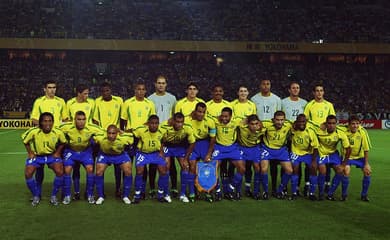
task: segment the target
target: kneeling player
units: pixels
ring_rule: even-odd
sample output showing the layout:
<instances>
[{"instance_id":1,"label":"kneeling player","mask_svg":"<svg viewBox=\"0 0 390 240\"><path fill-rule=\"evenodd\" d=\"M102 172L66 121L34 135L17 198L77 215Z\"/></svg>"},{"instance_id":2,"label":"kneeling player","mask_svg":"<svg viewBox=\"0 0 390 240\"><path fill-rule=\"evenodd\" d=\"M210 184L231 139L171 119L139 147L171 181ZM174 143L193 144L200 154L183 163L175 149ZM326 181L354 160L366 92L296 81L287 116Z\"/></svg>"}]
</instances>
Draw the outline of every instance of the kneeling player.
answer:
<instances>
[{"instance_id":1,"label":"kneeling player","mask_svg":"<svg viewBox=\"0 0 390 240\"><path fill-rule=\"evenodd\" d=\"M318 153L318 140L313 130L307 127L307 122L305 114L300 114L294 123L292 131L291 144L291 149L290 158L293 165L293 174L291 178L292 192L291 200L296 199L298 195L297 193L300 165L302 163L306 164L306 165L310 170L310 180L309 199L316 200L315 193L316 188L317 184L317 167L316 157Z\"/></svg>"},{"instance_id":2,"label":"kneeling player","mask_svg":"<svg viewBox=\"0 0 390 240\"><path fill-rule=\"evenodd\" d=\"M254 180L253 195L254 199L259 200L260 198L260 182L261 178L260 165L260 159L261 155L260 144L261 137L264 133L261 122L256 114L252 114L245 119L246 123L239 126L239 132L238 136L239 148L242 154L242 158L247 162L253 163L249 166L253 165L255 172L254 176ZM248 167L248 164L245 166Z\"/></svg>"},{"instance_id":3,"label":"kneeling player","mask_svg":"<svg viewBox=\"0 0 390 240\"><path fill-rule=\"evenodd\" d=\"M59 127L65 134L68 141L63 154L64 158L64 195L63 204L69 204L71 201L71 184L72 180L71 175L72 170L75 163L83 165L87 173L86 190L88 202L91 204L95 203L93 194L94 182L94 161L92 155L92 137L96 135L104 135L104 131L96 125L86 123L87 120L84 111L77 111L74 118L74 122L65 123Z\"/></svg>"},{"instance_id":4,"label":"kneeling player","mask_svg":"<svg viewBox=\"0 0 390 240\"><path fill-rule=\"evenodd\" d=\"M344 169L344 175L342 181L342 195L341 200L344 201L347 199L349 182L349 178L351 169L351 165L362 169L363 175L361 197L361 201L369 201L368 194L367 194L371 179L371 169L370 165L368 161L368 152L370 147L370 143L368 134L364 128L360 127L360 121L356 115L352 115L349 120L349 124L346 130L346 134L349 140L351 147L351 153L349 158Z\"/></svg>"},{"instance_id":5,"label":"kneeling player","mask_svg":"<svg viewBox=\"0 0 390 240\"><path fill-rule=\"evenodd\" d=\"M164 158L163 148L161 143L163 136L163 131L159 127L159 119L157 115L151 115L148 119L147 126L143 126L136 128L133 132L135 137L139 139L137 146L135 161L136 169L135 186L135 190L134 203L139 203L141 199L141 194L144 187L145 183L143 179L144 167L149 164L156 164L158 168L159 173L158 188L157 196L160 202L164 201L171 202L169 194L169 176L167 173L167 164Z\"/></svg>"},{"instance_id":6,"label":"kneeling player","mask_svg":"<svg viewBox=\"0 0 390 240\"><path fill-rule=\"evenodd\" d=\"M126 134L119 135L119 129L114 125L109 125L106 134L102 136L95 137L94 139L99 146L100 150L97 159L96 168L96 172L95 181L98 198L95 203L99 205L104 202L104 194L103 190L104 184L104 180L103 175L108 165L115 164L119 164L121 169L124 173L123 196L122 200L126 204L131 204L131 199L130 201L129 196L132 184L132 172L131 159L125 151L125 147L133 143L133 139L132 135Z\"/></svg>"},{"instance_id":7,"label":"kneeling player","mask_svg":"<svg viewBox=\"0 0 390 240\"><path fill-rule=\"evenodd\" d=\"M33 176L37 168L42 167L46 164L54 171L55 175L53 183L53 188L50 200L51 205L58 205L58 201L56 196L63 183L63 165L61 157L61 153L64 147L66 140L64 133L57 129L53 129L54 116L50 113L46 112L40 115L39 120L39 127L33 127L26 131L22 136L23 142L27 151L28 157L25 166L25 177L26 183L33 196L32 206L37 206L40 202L40 193L36 182Z\"/></svg>"},{"instance_id":8,"label":"kneeling player","mask_svg":"<svg viewBox=\"0 0 390 240\"><path fill-rule=\"evenodd\" d=\"M237 143L235 142L237 137L237 129L239 125L239 121L232 121L232 109L228 107L224 107L216 123L216 143L215 145L212 159L219 161L218 165L219 167L222 161L226 161L231 160L232 164L236 167L237 171L233 177L232 185L230 182L226 168L221 168L220 172L222 180L223 189L225 198L231 200L239 200L241 197L241 188L243 175L245 174L245 163L242 159L242 156ZM216 194L216 200L218 201L222 199L222 195L219 182L218 184Z\"/></svg>"}]
</instances>

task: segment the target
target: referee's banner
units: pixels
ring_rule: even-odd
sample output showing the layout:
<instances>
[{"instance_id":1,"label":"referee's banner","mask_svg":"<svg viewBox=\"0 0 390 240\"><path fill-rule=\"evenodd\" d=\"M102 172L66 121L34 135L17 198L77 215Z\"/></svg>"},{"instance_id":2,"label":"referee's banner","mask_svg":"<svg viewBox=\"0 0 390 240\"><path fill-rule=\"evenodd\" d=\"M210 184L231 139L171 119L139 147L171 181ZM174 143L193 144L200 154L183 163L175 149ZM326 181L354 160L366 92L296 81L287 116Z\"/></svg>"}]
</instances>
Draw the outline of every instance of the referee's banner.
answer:
<instances>
[{"instance_id":1,"label":"referee's banner","mask_svg":"<svg viewBox=\"0 0 390 240\"><path fill-rule=\"evenodd\" d=\"M381 120L361 120L361 126L367 129L382 129L383 125L383 121ZM339 123L344 125L348 124L348 120L339 120ZM386 121L385 119L384 121Z\"/></svg>"},{"instance_id":2,"label":"referee's banner","mask_svg":"<svg viewBox=\"0 0 390 240\"><path fill-rule=\"evenodd\" d=\"M32 120L28 119L0 119L0 129L26 129L30 128L34 126Z\"/></svg>"},{"instance_id":3,"label":"referee's banner","mask_svg":"<svg viewBox=\"0 0 390 240\"><path fill-rule=\"evenodd\" d=\"M382 120L382 129L390 129L390 120Z\"/></svg>"}]
</instances>

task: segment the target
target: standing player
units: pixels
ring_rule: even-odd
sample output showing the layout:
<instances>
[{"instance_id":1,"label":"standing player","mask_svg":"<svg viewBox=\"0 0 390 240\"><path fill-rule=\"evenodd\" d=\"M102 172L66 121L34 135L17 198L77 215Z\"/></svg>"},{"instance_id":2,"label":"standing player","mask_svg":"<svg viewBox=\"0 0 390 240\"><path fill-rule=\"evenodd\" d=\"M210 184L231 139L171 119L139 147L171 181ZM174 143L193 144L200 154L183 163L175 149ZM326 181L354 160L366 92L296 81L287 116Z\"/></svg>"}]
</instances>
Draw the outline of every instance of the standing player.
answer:
<instances>
[{"instance_id":1,"label":"standing player","mask_svg":"<svg viewBox=\"0 0 390 240\"><path fill-rule=\"evenodd\" d=\"M221 166L220 172L223 186L224 196L226 199L233 200L233 199L240 200L241 196L240 196L242 181L243 176L245 172L245 163L242 159L241 153L237 143L236 142L239 123L238 121L232 121L232 109L228 107L222 108L222 111L216 123L216 143L215 145L212 159L218 161L217 167ZM220 163L224 161L230 161L236 167L237 171L234 175L231 184L229 178L227 169L223 166L227 165ZM218 184L216 194L216 200L219 201L222 199L222 195L219 182Z\"/></svg>"},{"instance_id":2,"label":"standing player","mask_svg":"<svg viewBox=\"0 0 390 240\"><path fill-rule=\"evenodd\" d=\"M370 148L370 143L368 134L365 129L360 126L360 119L355 115L351 115L349 121L348 128L344 129L349 141L351 148L351 153L349 158L344 168L344 174L342 180L342 195L341 200L344 201L347 199L349 182L349 178L351 169L351 165L355 166L362 169L363 175L362 183L361 200L369 202L368 194L368 190L371 180L371 168L369 162L368 156L368 152Z\"/></svg>"},{"instance_id":3,"label":"standing player","mask_svg":"<svg viewBox=\"0 0 390 240\"><path fill-rule=\"evenodd\" d=\"M264 79L260 81L260 92L253 96L251 99L255 104L257 113L261 121L266 120L271 120L274 116L274 112L281 110L281 100L278 96L271 92L271 81L268 79ZM277 181L277 173L278 171L277 166L278 162L272 160L270 167L272 189L273 195L275 192Z\"/></svg>"},{"instance_id":4,"label":"standing player","mask_svg":"<svg viewBox=\"0 0 390 240\"><path fill-rule=\"evenodd\" d=\"M123 188L123 195L122 199L125 204L131 204L131 200L129 199L129 195L131 190L132 182L132 171L131 160L125 150L125 147L131 145L133 142L133 138L131 134L127 133L119 135L119 129L114 125L109 125L106 134L102 136L93 137L99 147L100 151L97 158L96 169L95 182L98 198L95 203L98 205L102 204L104 201L103 186L104 188L104 180L103 175L107 167L112 164L116 164L119 165L124 173Z\"/></svg>"},{"instance_id":5,"label":"standing player","mask_svg":"<svg viewBox=\"0 0 390 240\"><path fill-rule=\"evenodd\" d=\"M189 118L185 118L187 123L192 126L194 134L196 140L194 148L190 156L189 161L190 166L189 181L189 202L195 202L195 194L194 183L196 176L196 165L197 161L201 159L206 162L211 161L212 153L214 149L216 132L215 126L215 122L210 118L205 116L207 108L205 103L200 102L196 104L195 109ZM211 202L212 200L211 196L206 195L206 200Z\"/></svg>"},{"instance_id":6,"label":"standing player","mask_svg":"<svg viewBox=\"0 0 390 240\"><path fill-rule=\"evenodd\" d=\"M250 169L253 165L255 171L254 178L253 196L255 200L260 200L260 182L261 178L260 165L261 152L260 147L260 143L261 137L264 133L264 129L261 122L256 114L252 114L245 119L245 123L240 124L239 128L238 141L243 160L250 163L249 165ZM249 191L250 189L250 183L249 185ZM248 192L247 188L246 190L247 194ZM248 164L245 165L248 167ZM246 184L246 188L248 187Z\"/></svg>"},{"instance_id":7,"label":"standing player","mask_svg":"<svg viewBox=\"0 0 390 240\"><path fill-rule=\"evenodd\" d=\"M55 95L57 86L55 82L50 80L45 82L43 90L44 90L45 95L36 99L34 102L31 115L31 118L35 126L39 125L39 120L41 113L48 112L52 114L54 118L53 126L56 127L60 125L60 124L68 119L65 101L61 98ZM41 167L37 167L35 176L39 194L40 196L41 188L44 176L44 165Z\"/></svg>"},{"instance_id":8,"label":"standing player","mask_svg":"<svg viewBox=\"0 0 390 240\"><path fill-rule=\"evenodd\" d=\"M163 143L166 160L168 163L168 169L172 169L171 168L170 164L175 164L174 160L176 157L179 161L181 169L181 186L180 201L186 203L190 201L186 195L186 190L187 186L191 185L191 181L189 173L189 157L195 145L195 139L192 127L184 122L185 118L182 113L178 112L179 113L175 113L171 121L166 121L162 124L162 128L164 132Z\"/></svg>"},{"instance_id":9,"label":"standing player","mask_svg":"<svg viewBox=\"0 0 390 240\"><path fill-rule=\"evenodd\" d=\"M156 109L156 113L159 118L160 122L163 122L169 119L172 115L173 109L176 103L176 97L170 93L166 91L167 87L167 80L165 76L160 75L156 78L155 85L155 92L147 98L154 103ZM157 166L156 164L149 164L149 176L150 194L153 199L155 192L155 182Z\"/></svg>"},{"instance_id":10,"label":"standing player","mask_svg":"<svg viewBox=\"0 0 390 240\"><path fill-rule=\"evenodd\" d=\"M105 82L100 85L101 96L95 100L95 109L93 119L94 123L98 125L103 129L107 129L108 125L114 125L120 128L120 116L123 103L123 99L121 97L112 95L112 88L110 83ZM119 165L114 165L114 170L116 191L116 195L118 198L121 197L121 180L122 176L121 169Z\"/></svg>"},{"instance_id":11,"label":"standing player","mask_svg":"<svg viewBox=\"0 0 390 240\"><path fill-rule=\"evenodd\" d=\"M291 199L296 199L298 195L297 191L300 168L300 164L304 163L310 171L309 186L310 186L309 193L309 199L316 200L315 193L316 188L317 184L317 165L316 158L318 154L318 145L319 145L317 137L312 129L307 126L307 122L305 114L299 114L296 119L293 125L291 141L291 148L290 159L293 165L293 174L291 178L291 189L292 195Z\"/></svg>"},{"instance_id":12,"label":"standing player","mask_svg":"<svg viewBox=\"0 0 390 240\"><path fill-rule=\"evenodd\" d=\"M256 106L252 101L248 100L249 91L248 91L247 87L243 86L240 86L237 93L238 97L238 98L233 101L231 103L233 111L233 115L235 119L239 119L241 121L248 117L249 115L256 114ZM245 161L246 165L245 180L245 193L248 197L252 196L251 188L252 174L252 162L250 161Z\"/></svg>"},{"instance_id":13,"label":"standing player","mask_svg":"<svg viewBox=\"0 0 390 240\"><path fill-rule=\"evenodd\" d=\"M33 196L32 206L36 206L39 204L41 196L41 189L39 189L36 181L34 180L33 175L37 168L42 167L45 163L53 170L56 175L53 182L53 189L51 194L50 203L53 205L58 205L58 201L56 196L63 183L63 166L61 157L61 153L64 147L66 140L64 133L57 129L53 128L54 118L52 114L47 112L45 112L40 115L38 122L39 122L39 127L34 127L29 129L22 135L22 139L28 154L25 166L25 177L26 183Z\"/></svg>"},{"instance_id":14,"label":"standing player","mask_svg":"<svg viewBox=\"0 0 390 240\"><path fill-rule=\"evenodd\" d=\"M187 85L186 90L186 97L185 97L181 99L176 103L174 113L180 112L186 117L190 115L195 108L196 104L199 102L204 102L204 100L200 98L197 97L198 92L199 92L198 88L196 84L191 82Z\"/></svg>"},{"instance_id":15,"label":"standing player","mask_svg":"<svg viewBox=\"0 0 390 240\"><path fill-rule=\"evenodd\" d=\"M95 102L93 99L89 98L89 87L83 84L81 84L76 87L76 90L77 96L67 101L66 106L67 104L67 108L69 119L69 120L73 121L75 117L75 113L79 111L83 111L85 113L87 120L88 123L92 123L93 113L94 115Z\"/></svg>"},{"instance_id":16,"label":"standing player","mask_svg":"<svg viewBox=\"0 0 390 240\"><path fill-rule=\"evenodd\" d=\"M223 99L224 93L223 87L220 85L216 85L213 87L212 94L212 99L206 103L207 109L207 114L210 118L211 117L215 122L221 114L221 110L225 107L231 107L231 103Z\"/></svg>"},{"instance_id":17,"label":"standing player","mask_svg":"<svg viewBox=\"0 0 390 240\"><path fill-rule=\"evenodd\" d=\"M336 174L335 175L332 181L332 184L328 192L327 199L334 200L333 195L339 184L342 179L343 170L343 166L345 166L346 162L349 158L351 150L349 142L347 136L341 131L336 129L337 119L335 115L329 115L326 119L325 128L324 130L319 128L315 130L319 141L319 149L318 147L319 157L317 158L317 162L319 173L318 178L319 196L319 200L324 200L324 188L326 169L326 163L333 167ZM345 153L342 160L337 149L337 145L338 145L339 141Z\"/></svg>"},{"instance_id":18,"label":"standing player","mask_svg":"<svg viewBox=\"0 0 390 240\"><path fill-rule=\"evenodd\" d=\"M81 111L85 113L86 119L88 123L92 123L93 114L95 103L93 99L89 98L89 87L83 84L81 84L76 87L76 92L77 96L67 101L66 105L67 105L68 116L70 121L74 121L76 112ZM74 187L74 199L79 201L80 197L80 162L75 162L73 165L73 175L72 175Z\"/></svg>"},{"instance_id":19,"label":"standing player","mask_svg":"<svg viewBox=\"0 0 390 240\"><path fill-rule=\"evenodd\" d=\"M306 106L304 110L304 113L309 121L310 122L316 125L320 125L324 123L329 115L336 115L333 104L324 99L324 89L323 85L319 84L316 84L313 89L313 93L314 99L309 102ZM328 164L326 167L326 173L325 188L328 189L330 184L330 167Z\"/></svg>"},{"instance_id":20,"label":"standing player","mask_svg":"<svg viewBox=\"0 0 390 240\"><path fill-rule=\"evenodd\" d=\"M263 199L267 200L269 196L268 195L268 176L267 172L268 170L269 162L275 161L280 162L281 167L284 171L282 174L281 184L280 185L276 192L276 197L280 199L285 197L283 191L291 177L293 171L291 161L290 162L287 146L286 144L292 127L291 123L285 120L285 115L283 111L276 111L272 120L272 122L268 121L263 121L263 126L266 130L265 134L263 138L264 142L261 147L262 147L261 160L261 179L263 187Z\"/></svg>"},{"instance_id":21,"label":"standing player","mask_svg":"<svg viewBox=\"0 0 390 240\"><path fill-rule=\"evenodd\" d=\"M124 102L121 114L121 129L125 129L127 132L131 132L135 129L143 125L147 122L149 117L155 113L155 107L153 102L145 97L146 93L146 88L144 83L137 83L135 86L135 96L129 99ZM131 158L135 155L135 147L134 149L130 149L129 154ZM147 179L147 169L145 168L144 177L144 183ZM135 145L137 144L137 140L135 140ZM143 191L143 197L145 192Z\"/></svg>"},{"instance_id":22,"label":"standing player","mask_svg":"<svg viewBox=\"0 0 390 240\"><path fill-rule=\"evenodd\" d=\"M186 117L188 117L193 111L194 110L197 103L201 102L205 103L206 102L202 99L197 97L198 91L199 93L198 87L195 83L189 82L191 83L187 84L186 91L186 97L183 98L178 101L177 102L175 106L174 111L175 113L180 112ZM171 163L169 164L170 168L169 170L170 174L172 196L176 198L177 192L177 173L176 166L173 161L175 160L171 157Z\"/></svg>"},{"instance_id":23,"label":"standing player","mask_svg":"<svg viewBox=\"0 0 390 240\"><path fill-rule=\"evenodd\" d=\"M304 109L307 103L307 101L299 97L300 89L300 85L296 82L291 82L288 89L290 96L281 100L282 111L284 111L286 115L286 119L292 122L296 120L298 115L304 113ZM310 186L309 177L310 172L308 167L305 167L305 184L304 193L305 197L308 191L308 187ZM301 171L301 167L299 164L298 168L299 172L298 187L300 183Z\"/></svg>"},{"instance_id":24,"label":"standing player","mask_svg":"<svg viewBox=\"0 0 390 240\"><path fill-rule=\"evenodd\" d=\"M157 115L151 115L148 120L147 126L141 126L134 130L134 136L139 139L137 149L135 160L136 170L134 203L139 203L141 200L141 195L143 188L145 184L143 178L144 167L148 164L153 164L157 165L159 172L158 188L157 197L160 202L171 202L169 194L169 176L167 172L168 171L166 161L165 163L163 148L161 143L164 133L159 127L159 119Z\"/></svg>"},{"instance_id":25,"label":"standing player","mask_svg":"<svg viewBox=\"0 0 390 240\"><path fill-rule=\"evenodd\" d=\"M87 175L86 187L87 199L90 204L95 203L93 194L94 182L94 168L93 151L91 141L94 135L104 135L104 130L93 124L87 122L86 114L82 111L77 111L74 116L74 121L66 123L60 126L60 129L66 134L67 144L63 154L64 158L63 165L64 163L64 195L63 204L70 204L71 200L71 182L72 180L70 175L76 162L83 165L86 171Z\"/></svg>"}]
</instances>

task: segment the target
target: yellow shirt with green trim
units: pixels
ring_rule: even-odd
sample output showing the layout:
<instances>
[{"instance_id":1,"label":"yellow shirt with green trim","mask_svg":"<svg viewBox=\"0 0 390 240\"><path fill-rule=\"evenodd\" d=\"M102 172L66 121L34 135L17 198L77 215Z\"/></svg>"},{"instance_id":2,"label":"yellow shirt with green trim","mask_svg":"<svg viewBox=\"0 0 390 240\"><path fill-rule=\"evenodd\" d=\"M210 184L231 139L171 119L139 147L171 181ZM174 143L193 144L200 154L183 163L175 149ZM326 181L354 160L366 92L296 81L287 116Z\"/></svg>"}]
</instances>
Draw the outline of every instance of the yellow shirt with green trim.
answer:
<instances>
[{"instance_id":1,"label":"yellow shirt with green trim","mask_svg":"<svg viewBox=\"0 0 390 240\"><path fill-rule=\"evenodd\" d=\"M224 146L229 146L235 143L237 138L238 126L240 125L240 121L238 120L231 120L228 124L224 124L218 121L215 122L216 130L216 143L217 143Z\"/></svg>"},{"instance_id":2,"label":"yellow shirt with green trim","mask_svg":"<svg viewBox=\"0 0 390 240\"><path fill-rule=\"evenodd\" d=\"M250 131L247 124L240 124L239 127L238 137L237 138L238 142L241 146L248 147L253 147L259 144L260 144L262 136L265 134L266 129L264 128L261 129L254 132Z\"/></svg>"},{"instance_id":3,"label":"yellow shirt with green trim","mask_svg":"<svg viewBox=\"0 0 390 240\"><path fill-rule=\"evenodd\" d=\"M350 147L349 141L346 135L343 131L337 129L333 132L332 133L328 133L326 129L325 130L319 129L321 128L316 128L315 130L319 143L318 152L319 150L319 156L321 157L329 155L337 151L337 147L339 142L341 143L342 148L346 148Z\"/></svg>"},{"instance_id":4,"label":"yellow shirt with green trim","mask_svg":"<svg viewBox=\"0 0 390 240\"><path fill-rule=\"evenodd\" d=\"M65 144L66 140L65 135L60 129L54 128L48 133L44 133L39 127L33 127L24 132L21 137L24 144L29 144L33 153L37 155L47 155L52 154L56 151L58 144Z\"/></svg>"},{"instance_id":5,"label":"yellow shirt with green trim","mask_svg":"<svg viewBox=\"0 0 390 240\"><path fill-rule=\"evenodd\" d=\"M252 101L248 100L245 102L241 102L237 99L235 99L231 104L233 111L233 115L235 119L239 119L242 120L249 116L249 115L256 114L256 106Z\"/></svg>"},{"instance_id":6,"label":"yellow shirt with green trim","mask_svg":"<svg viewBox=\"0 0 390 240\"><path fill-rule=\"evenodd\" d=\"M164 145L169 146L186 146L187 144L191 144L195 142L195 138L193 128L188 124L184 123L183 127L179 130L175 130L174 127L168 124L168 121L164 121L161 125L162 132L163 130L164 132L163 141Z\"/></svg>"},{"instance_id":7,"label":"yellow shirt with green trim","mask_svg":"<svg viewBox=\"0 0 390 240\"><path fill-rule=\"evenodd\" d=\"M192 101L188 100L186 96L178 101L177 102L174 109L174 113L179 112L180 112L186 117L188 117L195 109L196 104L200 102L206 103L205 102L204 100L200 98L196 98Z\"/></svg>"},{"instance_id":8,"label":"yellow shirt with green trim","mask_svg":"<svg viewBox=\"0 0 390 240\"><path fill-rule=\"evenodd\" d=\"M154 114L156 114L154 103L150 100L146 98L145 98L141 101L137 101L136 97L132 97L124 102L121 114L121 118L127 121L126 130L132 129L133 130L145 124L150 116Z\"/></svg>"},{"instance_id":9,"label":"yellow shirt with green trim","mask_svg":"<svg viewBox=\"0 0 390 240\"><path fill-rule=\"evenodd\" d=\"M190 116L191 117L186 118L186 123L190 125L193 129L194 136L196 140L206 139L210 137L214 137L216 136L216 132L215 121L208 117L206 117L201 121L194 119Z\"/></svg>"},{"instance_id":10,"label":"yellow shirt with green trim","mask_svg":"<svg viewBox=\"0 0 390 240\"><path fill-rule=\"evenodd\" d=\"M351 153L349 159L357 159L364 158L364 152L369 151L370 149L370 141L369 136L367 132L363 127L359 127L357 131L353 133L349 130L348 126L338 126L338 129L342 131L346 134L350 144L351 149Z\"/></svg>"},{"instance_id":11,"label":"yellow shirt with green trim","mask_svg":"<svg viewBox=\"0 0 390 240\"><path fill-rule=\"evenodd\" d=\"M121 111L123 103L123 99L121 97L117 96L112 96L112 99L109 101L105 101L100 95L95 101L95 109L93 119L97 121L102 128L106 130L109 125L116 125L118 128L120 125L120 119Z\"/></svg>"},{"instance_id":12,"label":"yellow shirt with green trim","mask_svg":"<svg viewBox=\"0 0 390 240\"><path fill-rule=\"evenodd\" d=\"M263 139L265 146L266 146L272 149L279 149L286 145L287 144L287 140L290 135L292 126L292 123L287 120L285 121L280 129L276 129L272 121L267 120L262 122L263 126L266 130L265 135L264 133Z\"/></svg>"},{"instance_id":13,"label":"yellow shirt with green trim","mask_svg":"<svg viewBox=\"0 0 390 240\"><path fill-rule=\"evenodd\" d=\"M68 112L69 120L74 120L74 119L76 112L81 111L83 111L84 112L86 116L87 122L91 123L92 122L93 114L94 114L95 102L93 99L89 98L84 102L77 102L76 98L75 97L71 99L66 102Z\"/></svg>"},{"instance_id":14,"label":"yellow shirt with green trim","mask_svg":"<svg viewBox=\"0 0 390 240\"><path fill-rule=\"evenodd\" d=\"M164 135L164 131L160 128L155 132L150 132L148 126L141 126L139 127L133 131L134 137L138 138L139 140L137 146L137 147L141 152L148 153L159 151L161 147L162 143L161 144Z\"/></svg>"},{"instance_id":15,"label":"yellow shirt with green trim","mask_svg":"<svg viewBox=\"0 0 390 240\"><path fill-rule=\"evenodd\" d=\"M70 122L60 125L59 129L63 131L65 134L67 141L67 146L74 151L80 152L85 150L86 149L91 145L91 141L89 140L95 136L102 136L105 134L105 130L94 124L86 124L84 128L80 130L77 129L74 123Z\"/></svg>"},{"instance_id":16,"label":"yellow shirt with green trim","mask_svg":"<svg viewBox=\"0 0 390 240\"><path fill-rule=\"evenodd\" d=\"M218 118L221 114L222 109L226 107L228 107L232 109L232 106L230 102L225 100L223 100L219 103L217 103L213 100L211 100L206 103L207 109L207 116L210 117L215 121L217 121Z\"/></svg>"},{"instance_id":17,"label":"yellow shirt with green trim","mask_svg":"<svg viewBox=\"0 0 390 240\"><path fill-rule=\"evenodd\" d=\"M43 96L36 99L33 105L31 116L31 119L34 119L39 120L40 115L45 112L48 112L54 115L54 126L59 126L64 119L65 121L68 117L66 106L64 99L61 98L56 96L53 99L45 97L47 96Z\"/></svg>"},{"instance_id":18,"label":"yellow shirt with green trim","mask_svg":"<svg viewBox=\"0 0 390 240\"><path fill-rule=\"evenodd\" d=\"M293 129L292 127L291 134L291 152L294 154L301 156L308 154L313 154L313 149L318 149L319 145L318 139L314 131L314 130L307 126L306 127L303 131Z\"/></svg>"},{"instance_id":19,"label":"yellow shirt with green trim","mask_svg":"<svg viewBox=\"0 0 390 240\"><path fill-rule=\"evenodd\" d=\"M306 115L307 119L314 123L314 124L319 125L325 122L328 115L336 115L333 105L333 104L325 100L321 101L323 102L318 102L314 100L312 100L305 106L304 113Z\"/></svg>"},{"instance_id":20,"label":"yellow shirt with green trim","mask_svg":"<svg viewBox=\"0 0 390 240\"><path fill-rule=\"evenodd\" d=\"M128 133L118 134L115 140L113 141L109 141L107 135L107 133L103 134L105 135L99 136L95 136L94 139L97 144L99 144L100 149L103 153L113 155L119 155L123 153L126 146L133 144L134 141L132 133Z\"/></svg>"}]
</instances>

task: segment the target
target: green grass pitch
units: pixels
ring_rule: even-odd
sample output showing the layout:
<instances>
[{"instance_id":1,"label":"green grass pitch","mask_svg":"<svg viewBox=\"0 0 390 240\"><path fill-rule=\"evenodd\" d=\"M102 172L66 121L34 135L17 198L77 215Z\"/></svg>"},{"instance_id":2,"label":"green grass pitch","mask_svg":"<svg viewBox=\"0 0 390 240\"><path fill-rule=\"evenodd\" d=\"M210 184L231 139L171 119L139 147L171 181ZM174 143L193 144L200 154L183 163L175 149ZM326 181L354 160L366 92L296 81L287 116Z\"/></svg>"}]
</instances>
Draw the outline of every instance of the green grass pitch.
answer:
<instances>
[{"instance_id":1,"label":"green grass pitch","mask_svg":"<svg viewBox=\"0 0 390 240\"><path fill-rule=\"evenodd\" d=\"M21 130L2 130L0 136L0 239L102 239L106 240L123 239L268 239L390 239L390 144L390 131L382 130L369 130L373 148L369 154L373 172L369 194L371 202L367 203L359 200L362 174L359 169L352 169L349 197L346 202L331 201L313 202L303 198L294 201L271 199L267 201L256 201L245 197L239 202L224 201L211 204L203 201L198 201L193 204L183 204L176 199L170 204L161 204L156 201L147 200L138 205L126 205L114 198L113 175L111 166L106 174L106 189L107 199L102 206L90 205L85 201L74 201L69 205L49 206L49 195L53 174L46 168L45 181L43 189L43 199L38 207L33 208L29 203L30 194L25 184L23 171L26 154L20 139ZM82 183L86 178L82 177Z\"/></svg>"}]
</instances>

